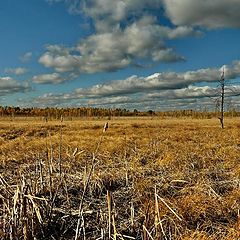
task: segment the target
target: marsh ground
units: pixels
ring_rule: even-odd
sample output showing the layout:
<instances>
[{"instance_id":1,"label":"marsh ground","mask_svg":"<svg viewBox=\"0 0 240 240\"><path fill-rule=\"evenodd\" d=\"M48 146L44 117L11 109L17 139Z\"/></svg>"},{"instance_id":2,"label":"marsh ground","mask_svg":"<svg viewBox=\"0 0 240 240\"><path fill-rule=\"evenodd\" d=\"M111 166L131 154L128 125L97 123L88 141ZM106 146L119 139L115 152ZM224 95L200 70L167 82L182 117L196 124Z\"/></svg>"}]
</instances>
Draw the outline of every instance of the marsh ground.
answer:
<instances>
[{"instance_id":1,"label":"marsh ground","mask_svg":"<svg viewBox=\"0 0 240 240\"><path fill-rule=\"evenodd\" d=\"M31 118L0 119L0 233L1 239L75 239L77 224L79 224L77 239L109 239L109 230L112 239L223 239L240 239L240 118L227 118L225 130L220 129L218 120L214 119L169 118L165 119L155 118L114 118L108 121L110 127L103 134L104 119L92 119L53 121L46 122Z\"/></svg>"}]
</instances>

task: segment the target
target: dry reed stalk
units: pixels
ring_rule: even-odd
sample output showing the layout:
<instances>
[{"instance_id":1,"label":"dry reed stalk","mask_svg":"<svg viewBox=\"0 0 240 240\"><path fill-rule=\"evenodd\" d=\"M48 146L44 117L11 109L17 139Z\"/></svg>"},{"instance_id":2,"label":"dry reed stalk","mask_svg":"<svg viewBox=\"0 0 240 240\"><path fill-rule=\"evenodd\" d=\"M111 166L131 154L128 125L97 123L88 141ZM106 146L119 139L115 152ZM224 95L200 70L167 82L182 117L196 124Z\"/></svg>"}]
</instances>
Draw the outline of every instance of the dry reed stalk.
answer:
<instances>
[{"instance_id":1,"label":"dry reed stalk","mask_svg":"<svg viewBox=\"0 0 240 240\"><path fill-rule=\"evenodd\" d=\"M148 236L147 238L148 235L150 239L153 240L155 239L151 236L151 235L147 228L146 229L145 225L143 225L143 230L145 234L144 235L144 240L148 240Z\"/></svg>"},{"instance_id":2,"label":"dry reed stalk","mask_svg":"<svg viewBox=\"0 0 240 240\"><path fill-rule=\"evenodd\" d=\"M29 240L30 238L28 224L27 208L28 209L27 203L27 199L25 195L27 195L27 188L24 175L23 174L22 179L21 192L20 196L21 208L23 224L23 236L24 240Z\"/></svg>"},{"instance_id":3,"label":"dry reed stalk","mask_svg":"<svg viewBox=\"0 0 240 240\"><path fill-rule=\"evenodd\" d=\"M48 130L47 135L50 139L50 155L48 152L48 148L47 139L46 142L46 147L47 155L48 173L47 171L49 182L48 180L48 184L50 195L50 199L52 199L53 184L52 180L53 170L53 149L51 135L49 131Z\"/></svg>"},{"instance_id":4,"label":"dry reed stalk","mask_svg":"<svg viewBox=\"0 0 240 240\"><path fill-rule=\"evenodd\" d=\"M44 184L43 169L43 163L41 158L39 161L39 167L40 181L41 191L45 190L44 189Z\"/></svg>"},{"instance_id":5,"label":"dry reed stalk","mask_svg":"<svg viewBox=\"0 0 240 240\"><path fill-rule=\"evenodd\" d=\"M30 196L29 194L24 196L25 198L27 197L30 201L32 203L32 207L34 211L39 222L40 225L41 223L42 225L43 221L40 210L38 206L34 201L34 198L36 198L36 197L31 196L31 195ZM41 198L37 198L38 200L39 199ZM41 199L43 200L44 200L46 199Z\"/></svg>"},{"instance_id":6,"label":"dry reed stalk","mask_svg":"<svg viewBox=\"0 0 240 240\"><path fill-rule=\"evenodd\" d=\"M156 238L157 240L159 236L160 238L160 234L158 232L158 225L160 225L161 231L163 235L165 240L167 240L167 236L166 235L163 227L162 222L160 215L159 208L158 199L156 185L155 187L155 195L154 193L155 199L155 228L156 234Z\"/></svg>"},{"instance_id":7,"label":"dry reed stalk","mask_svg":"<svg viewBox=\"0 0 240 240\"><path fill-rule=\"evenodd\" d=\"M38 185L38 178L39 174L38 171L38 167L39 167L37 159L35 161L35 175L34 173L35 177L34 192L39 192Z\"/></svg>"},{"instance_id":8,"label":"dry reed stalk","mask_svg":"<svg viewBox=\"0 0 240 240\"><path fill-rule=\"evenodd\" d=\"M116 229L115 218L114 214L112 214L112 219L113 233L113 240L117 240L117 238L118 234Z\"/></svg>"},{"instance_id":9,"label":"dry reed stalk","mask_svg":"<svg viewBox=\"0 0 240 240\"><path fill-rule=\"evenodd\" d=\"M163 198L162 198L157 194L155 195L159 198L157 199L160 199L165 206L178 218L178 220L182 221L182 218L169 206Z\"/></svg>"},{"instance_id":10,"label":"dry reed stalk","mask_svg":"<svg viewBox=\"0 0 240 240\"><path fill-rule=\"evenodd\" d=\"M103 133L107 131L108 127L108 122L106 122L103 128Z\"/></svg>"},{"instance_id":11,"label":"dry reed stalk","mask_svg":"<svg viewBox=\"0 0 240 240\"><path fill-rule=\"evenodd\" d=\"M107 121L104 125L102 133L100 137L100 139L97 144L96 148L94 152L95 157L96 156L99 150L101 144L103 140L104 134L107 130L109 127L109 125Z\"/></svg>"},{"instance_id":12,"label":"dry reed stalk","mask_svg":"<svg viewBox=\"0 0 240 240\"><path fill-rule=\"evenodd\" d=\"M101 239L104 239L105 233L105 229L101 228Z\"/></svg>"},{"instance_id":13,"label":"dry reed stalk","mask_svg":"<svg viewBox=\"0 0 240 240\"><path fill-rule=\"evenodd\" d=\"M160 221L159 222L160 218L160 214L159 211L158 200L156 194L156 185L155 188L155 195L154 193L155 201L155 222L154 220L155 228L155 235L156 239L157 239L159 235L158 230L158 225Z\"/></svg>"},{"instance_id":14,"label":"dry reed stalk","mask_svg":"<svg viewBox=\"0 0 240 240\"><path fill-rule=\"evenodd\" d=\"M51 176L53 172L53 150L52 137L50 133L50 132L49 130L48 134L50 141L50 150L49 165L49 172Z\"/></svg>"},{"instance_id":15,"label":"dry reed stalk","mask_svg":"<svg viewBox=\"0 0 240 240\"><path fill-rule=\"evenodd\" d=\"M130 211L131 213L131 221L130 219L131 225L131 230L133 233L135 229L134 228L134 220L135 214L133 202L131 201Z\"/></svg>"},{"instance_id":16,"label":"dry reed stalk","mask_svg":"<svg viewBox=\"0 0 240 240\"><path fill-rule=\"evenodd\" d=\"M68 191L68 187L65 177L63 177L63 181L65 193L67 205L69 210L71 211L70 197L69 196Z\"/></svg>"},{"instance_id":17,"label":"dry reed stalk","mask_svg":"<svg viewBox=\"0 0 240 240\"><path fill-rule=\"evenodd\" d=\"M239 240L240 238L240 211L238 208L237 220L236 229L237 227L238 235Z\"/></svg>"},{"instance_id":18,"label":"dry reed stalk","mask_svg":"<svg viewBox=\"0 0 240 240\"><path fill-rule=\"evenodd\" d=\"M3 235L6 235L7 231L6 222L7 216L6 218L7 214L7 208L3 198L1 196L3 203L3 213L1 217L0 218L0 222L2 223Z\"/></svg>"},{"instance_id":19,"label":"dry reed stalk","mask_svg":"<svg viewBox=\"0 0 240 240\"><path fill-rule=\"evenodd\" d=\"M84 217L82 213L81 218L81 223L79 224L81 224L79 228L79 234L80 236L82 231L83 234L83 240L86 240L86 235L85 226Z\"/></svg>"},{"instance_id":20,"label":"dry reed stalk","mask_svg":"<svg viewBox=\"0 0 240 240\"><path fill-rule=\"evenodd\" d=\"M123 240L127 239L131 239L135 240L137 238L125 235L119 235L120 239Z\"/></svg>"},{"instance_id":21,"label":"dry reed stalk","mask_svg":"<svg viewBox=\"0 0 240 240\"><path fill-rule=\"evenodd\" d=\"M143 240L148 240L148 236L147 238L148 235L146 226L150 225L149 224L149 214L150 216L149 212L150 204L148 201L146 212L144 216L145 219L144 220L142 228L143 227L142 231L143 229Z\"/></svg>"},{"instance_id":22,"label":"dry reed stalk","mask_svg":"<svg viewBox=\"0 0 240 240\"><path fill-rule=\"evenodd\" d=\"M55 193L52 198L51 201L50 205L48 205L48 214L47 212L48 220L49 224L52 220L53 209L56 198L59 192L59 189L62 184L62 178L61 180L57 186L55 192Z\"/></svg>"},{"instance_id":23,"label":"dry reed stalk","mask_svg":"<svg viewBox=\"0 0 240 240\"><path fill-rule=\"evenodd\" d=\"M0 180L3 186L4 184L5 188L5 191L7 191L8 195L11 195L11 188L7 182L3 177L1 173L0 176Z\"/></svg>"},{"instance_id":24,"label":"dry reed stalk","mask_svg":"<svg viewBox=\"0 0 240 240\"><path fill-rule=\"evenodd\" d=\"M107 197L108 213L108 229L109 235L108 233L109 240L111 239L112 231L113 233L113 240L117 240L118 235L121 240L122 236L119 234L117 232L115 218L114 208L115 209L113 206L113 202L112 195L110 191L107 191Z\"/></svg>"},{"instance_id":25,"label":"dry reed stalk","mask_svg":"<svg viewBox=\"0 0 240 240\"><path fill-rule=\"evenodd\" d=\"M13 207L11 211L10 229L10 239L14 239L15 237L17 223L18 215L18 203L20 196L19 197L20 193L18 186L17 187L13 197ZM22 204L21 206L23 206Z\"/></svg>"},{"instance_id":26,"label":"dry reed stalk","mask_svg":"<svg viewBox=\"0 0 240 240\"><path fill-rule=\"evenodd\" d=\"M62 175L62 148L63 134L62 129L63 117L61 114L60 125L60 133L59 148L59 169L60 179Z\"/></svg>"},{"instance_id":27,"label":"dry reed stalk","mask_svg":"<svg viewBox=\"0 0 240 240\"><path fill-rule=\"evenodd\" d=\"M125 169L125 177L126 185L127 187L129 182L128 177L128 169L127 154L127 144L126 133L124 133L124 155Z\"/></svg>"},{"instance_id":28,"label":"dry reed stalk","mask_svg":"<svg viewBox=\"0 0 240 240\"><path fill-rule=\"evenodd\" d=\"M111 235L112 231L111 226L112 228L112 220L111 222L112 218L112 203L111 192L107 191L107 198L108 214L108 234L109 240L111 239Z\"/></svg>"}]
</instances>

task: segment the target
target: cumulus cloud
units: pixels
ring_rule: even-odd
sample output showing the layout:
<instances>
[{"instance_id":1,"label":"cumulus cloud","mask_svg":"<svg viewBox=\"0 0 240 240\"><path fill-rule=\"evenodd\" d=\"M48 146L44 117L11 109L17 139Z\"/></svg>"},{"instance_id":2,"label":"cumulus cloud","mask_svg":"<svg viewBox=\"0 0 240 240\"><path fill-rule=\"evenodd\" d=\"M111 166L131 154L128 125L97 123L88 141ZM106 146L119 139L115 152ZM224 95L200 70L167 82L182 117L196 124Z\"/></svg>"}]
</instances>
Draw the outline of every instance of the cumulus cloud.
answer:
<instances>
[{"instance_id":1,"label":"cumulus cloud","mask_svg":"<svg viewBox=\"0 0 240 240\"><path fill-rule=\"evenodd\" d=\"M19 58L21 62L25 63L30 61L32 57L32 52L28 52L26 53L22 56Z\"/></svg>"},{"instance_id":2,"label":"cumulus cloud","mask_svg":"<svg viewBox=\"0 0 240 240\"><path fill-rule=\"evenodd\" d=\"M71 54L71 49L66 48L62 46L56 45L50 45L46 47L47 51L47 52L42 55L39 60L39 63L43 64L44 66L49 67L55 68L55 70L59 72L63 72L74 71L74 69L78 68L81 60L81 57L77 55Z\"/></svg>"},{"instance_id":3,"label":"cumulus cloud","mask_svg":"<svg viewBox=\"0 0 240 240\"><path fill-rule=\"evenodd\" d=\"M220 75L222 70L218 68L209 68L205 69L201 69L194 71L189 71L182 73L170 72L156 73L146 77L139 77L135 75L123 80L115 80L107 83L95 85L90 88L81 88L74 90L79 96L88 97L95 97L112 96L122 94L133 94L137 93L150 91L155 90L159 90L176 89L188 87L190 85L202 82L215 82L219 81ZM232 68L228 67L226 73L226 77L233 76L233 71L235 77L240 76L240 70L238 70L238 75L235 71L235 64Z\"/></svg>"},{"instance_id":4,"label":"cumulus cloud","mask_svg":"<svg viewBox=\"0 0 240 240\"><path fill-rule=\"evenodd\" d=\"M22 92L26 92L27 91L31 89L27 83L22 83L10 77L0 77L0 94L1 96L10 94Z\"/></svg>"},{"instance_id":5,"label":"cumulus cloud","mask_svg":"<svg viewBox=\"0 0 240 240\"><path fill-rule=\"evenodd\" d=\"M216 98L220 96L220 88L217 87L219 81L222 73L222 67L220 68L212 68L200 69L193 71L179 72L167 72L157 73L144 77L140 77L135 75L122 80L116 80L93 86L89 88L79 88L69 93L57 94L46 94L34 100L38 104L51 104L55 106L68 103L69 104L89 104L92 106L98 106L103 105L123 107L131 107L136 106L141 103L149 103L145 106L155 105L157 101L161 101L159 107L163 107L163 103L169 102L169 108L171 108L173 100L178 100L182 103L182 107L187 104L190 106L189 100L195 102L199 99L212 98ZM240 77L240 61L236 61L229 65L224 66L226 80L232 80ZM226 85L225 91L227 96L235 96L240 95L240 86L233 82L231 86ZM202 85L206 82L211 83L212 87L206 86L196 86L200 83Z\"/></svg>"},{"instance_id":6,"label":"cumulus cloud","mask_svg":"<svg viewBox=\"0 0 240 240\"><path fill-rule=\"evenodd\" d=\"M164 2L167 16L169 17L174 24L178 25L199 26L209 28L234 27L239 28L240 26L240 0L206 0L202 1L190 0L163 0Z\"/></svg>"},{"instance_id":7,"label":"cumulus cloud","mask_svg":"<svg viewBox=\"0 0 240 240\"><path fill-rule=\"evenodd\" d=\"M155 9L161 7L162 0L140 0L142 1L136 0L45 0L50 4L62 2L66 4L69 12L75 14L84 13L89 16L97 20L105 18L109 22L118 22L122 20L127 18L132 12L137 16L141 10L146 9L150 10L151 9Z\"/></svg>"},{"instance_id":8,"label":"cumulus cloud","mask_svg":"<svg viewBox=\"0 0 240 240\"><path fill-rule=\"evenodd\" d=\"M217 88L204 86L204 87L191 86L181 89L163 90L156 92L147 94L143 93L139 95L119 96L106 97L104 96L100 98L83 98L76 93L64 94L54 94L52 93L44 95L34 99L33 104L39 106L81 106L104 107L119 108L123 108L144 110L148 110L150 109L158 111L180 109L201 109L207 107L212 109L216 107L216 103L219 95ZM239 106L239 99L236 97L226 98L226 103L230 103L234 106ZM235 96L237 91L240 95L240 86L234 86L235 90ZM232 96L232 91L230 89L226 90L226 95Z\"/></svg>"},{"instance_id":9,"label":"cumulus cloud","mask_svg":"<svg viewBox=\"0 0 240 240\"><path fill-rule=\"evenodd\" d=\"M56 45L47 47L47 51L40 57L39 62L45 66L53 68L58 72L76 71L86 73L106 72L115 71L132 65L136 66L139 59L150 61L167 63L176 62L185 60L183 56L179 55L174 48L168 45L168 40L192 36L199 36L203 34L196 30L195 26L211 28L228 27L240 27L240 4L239 0L207 0L203 1L185 0L117 0L45 0L50 3L64 2L71 13L80 13L92 19L95 27L95 33L87 37L71 48L66 48ZM163 8L166 15L177 27L169 27L162 25L159 21L159 16L163 14Z\"/></svg>"},{"instance_id":10,"label":"cumulus cloud","mask_svg":"<svg viewBox=\"0 0 240 240\"><path fill-rule=\"evenodd\" d=\"M67 79L63 77L58 73L50 73L52 74L47 74L37 75L32 78L32 80L34 83L41 84L57 84L65 82Z\"/></svg>"},{"instance_id":11,"label":"cumulus cloud","mask_svg":"<svg viewBox=\"0 0 240 240\"><path fill-rule=\"evenodd\" d=\"M56 107L61 106L80 106L103 107L117 108L138 109L143 111L151 109L154 110L159 111L179 109L196 109L209 108L214 109L216 105L219 96L218 89L213 87L202 87L191 86L182 89L162 90L159 92L151 93L147 94L143 93L140 95L118 96L109 97L93 98L88 99L82 98L77 93L65 94L45 94L33 100L33 104L39 106L52 106ZM226 99L226 103L232 106L238 107L240 102L238 97L233 97L240 94L240 86L234 86L234 95L230 89L226 90L226 94L231 97Z\"/></svg>"},{"instance_id":12,"label":"cumulus cloud","mask_svg":"<svg viewBox=\"0 0 240 240\"><path fill-rule=\"evenodd\" d=\"M86 15L91 16L98 23L101 19L105 19L105 23L107 23L109 27L110 26L120 22L127 19L130 16L134 15L135 17L142 16L144 10L148 12L155 9L160 9L162 4L162 0L122 0L118 1L108 0L85 0L82 8Z\"/></svg>"},{"instance_id":13,"label":"cumulus cloud","mask_svg":"<svg viewBox=\"0 0 240 240\"><path fill-rule=\"evenodd\" d=\"M197 98L214 97L219 96L219 89L218 89L215 87L204 86L200 87L191 85L185 88L170 90L168 90L160 92L156 92L147 94L147 98L150 99L167 99L165 98L172 99L180 99Z\"/></svg>"},{"instance_id":14,"label":"cumulus cloud","mask_svg":"<svg viewBox=\"0 0 240 240\"><path fill-rule=\"evenodd\" d=\"M55 2L64 2L71 13L80 13L92 19L95 30L93 34L83 39L73 47L69 48L65 48L57 45L47 47L47 51L40 57L39 62L45 66L53 68L58 72L76 71L85 73L108 72L114 71L125 68L132 65L134 66L138 65L139 60L149 61L150 63L154 62L171 63L185 60L183 56L179 55L173 46L168 46L168 40L192 36L198 36L203 33L195 30L191 27L187 26L167 27L160 23L158 18L162 13L162 0L117 0L50 0L46 0L51 4Z\"/></svg>"},{"instance_id":15,"label":"cumulus cloud","mask_svg":"<svg viewBox=\"0 0 240 240\"><path fill-rule=\"evenodd\" d=\"M157 9L160 11L163 7L166 13L166 14L174 24L183 26L188 25L197 26L201 26L209 28L230 27L240 27L240 4L239 0L206 0L202 1L190 0L114 0L46 0L51 3L56 2L66 2L70 13L82 13L93 18L96 23L97 30L107 30L122 21L127 21L128 17L134 15L136 18Z\"/></svg>"},{"instance_id":16,"label":"cumulus cloud","mask_svg":"<svg viewBox=\"0 0 240 240\"><path fill-rule=\"evenodd\" d=\"M28 73L28 69L20 67L16 68L7 68L5 69L5 73L18 75L22 75L26 73L27 71Z\"/></svg>"},{"instance_id":17,"label":"cumulus cloud","mask_svg":"<svg viewBox=\"0 0 240 240\"><path fill-rule=\"evenodd\" d=\"M180 89L167 90L159 92L150 93L145 95L145 102L151 102L153 101L157 102L161 106L164 102L164 108L170 110L185 108L186 109L192 109L201 110L202 108L206 108L216 109L217 104L220 100L221 92L219 88L206 86L190 86ZM239 85L233 85L230 87L225 87L225 104L237 107L240 107L239 103L240 87Z\"/></svg>"},{"instance_id":18,"label":"cumulus cloud","mask_svg":"<svg viewBox=\"0 0 240 240\"><path fill-rule=\"evenodd\" d=\"M171 28L163 26L157 24L155 18L151 16L145 16L123 29L117 28L112 32L97 33L88 37L75 46L76 47L68 48L57 45L51 45L47 47L47 51L40 57L39 62L45 66L54 68L58 72L75 71L87 73L92 73L105 71L109 72L124 68L132 64L135 65L138 59L151 59L152 61L165 62L173 62L182 61L185 59L178 55L173 48L166 47L165 39L174 39L192 35L198 35L201 33L195 31L190 27L182 27Z\"/></svg>"}]
</instances>

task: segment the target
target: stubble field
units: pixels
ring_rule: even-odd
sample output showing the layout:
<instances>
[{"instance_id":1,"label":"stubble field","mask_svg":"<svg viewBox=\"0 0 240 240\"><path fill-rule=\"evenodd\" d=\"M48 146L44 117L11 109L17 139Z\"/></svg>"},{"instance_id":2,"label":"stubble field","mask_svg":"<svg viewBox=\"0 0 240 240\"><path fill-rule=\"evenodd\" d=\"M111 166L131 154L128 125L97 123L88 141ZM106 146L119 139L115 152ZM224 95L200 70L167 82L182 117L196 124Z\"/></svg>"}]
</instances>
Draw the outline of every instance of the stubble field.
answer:
<instances>
[{"instance_id":1,"label":"stubble field","mask_svg":"<svg viewBox=\"0 0 240 240\"><path fill-rule=\"evenodd\" d=\"M107 120L90 120L92 119L53 121L34 120L30 118L0 119L0 239L141 239L186 240L195 239L202 240L206 239L215 240L226 239L231 240L240 239L240 118L226 118L226 127L222 130L217 119L163 119L157 118L114 118L108 121L108 130L104 125Z\"/></svg>"}]
</instances>

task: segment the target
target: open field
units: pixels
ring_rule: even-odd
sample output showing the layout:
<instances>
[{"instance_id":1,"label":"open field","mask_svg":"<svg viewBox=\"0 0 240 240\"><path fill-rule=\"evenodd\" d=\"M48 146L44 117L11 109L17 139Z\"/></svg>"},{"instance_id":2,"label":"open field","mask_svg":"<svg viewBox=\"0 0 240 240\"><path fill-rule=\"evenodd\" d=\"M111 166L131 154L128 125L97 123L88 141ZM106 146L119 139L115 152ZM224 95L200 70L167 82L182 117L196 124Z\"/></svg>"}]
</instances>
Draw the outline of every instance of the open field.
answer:
<instances>
[{"instance_id":1,"label":"open field","mask_svg":"<svg viewBox=\"0 0 240 240\"><path fill-rule=\"evenodd\" d=\"M222 130L217 119L197 119L117 118L109 121L109 128L103 131L105 120L44 121L25 118L15 118L14 120L0 119L0 239L109 239L109 235L113 239L173 239L185 240L196 239L201 240L240 239L240 118L226 118L226 128Z\"/></svg>"}]
</instances>

